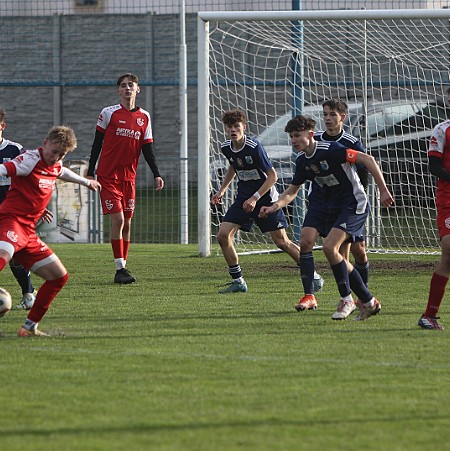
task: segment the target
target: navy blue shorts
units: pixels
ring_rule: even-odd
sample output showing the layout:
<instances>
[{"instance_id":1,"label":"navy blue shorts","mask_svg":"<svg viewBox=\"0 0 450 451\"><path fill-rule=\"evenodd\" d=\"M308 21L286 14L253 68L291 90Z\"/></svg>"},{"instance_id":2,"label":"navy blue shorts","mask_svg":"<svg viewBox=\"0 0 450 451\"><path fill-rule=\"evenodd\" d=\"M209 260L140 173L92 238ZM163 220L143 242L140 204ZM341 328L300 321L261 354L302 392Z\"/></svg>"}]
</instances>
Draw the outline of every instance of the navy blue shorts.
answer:
<instances>
[{"instance_id":1,"label":"navy blue shorts","mask_svg":"<svg viewBox=\"0 0 450 451\"><path fill-rule=\"evenodd\" d=\"M255 209L249 213L245 212L243 208L243 203L244 201L237 199L230 207L224 217L223 222L227 222L237 224L241 226L241 231L250 232L254 222L258 226L262 233L274 231L280 229L287 228L288 224L285 215L281 209L265 218L259 218L258 216L261 206L269 206L272 204L268 204L257 202Z\"/></svg>"},{"instance_id":2,"label":"navy blue shorts","mask_svg":"<svg viewBox=\"0 0 450 451\"><path fill-rule=\"evenodd\" d=\"M360 242L365 240L365 225L369 211L369 204L366 208L366 211L362 214L356 214L355 208L349 207L343 210L342 208L329 208L327 207L315 208L310 205L305 216L302 227L310 227L316 229L321 237L326 237L332 228L338 228L350 235L349 242Z\"/></svg>"}]
</instances>

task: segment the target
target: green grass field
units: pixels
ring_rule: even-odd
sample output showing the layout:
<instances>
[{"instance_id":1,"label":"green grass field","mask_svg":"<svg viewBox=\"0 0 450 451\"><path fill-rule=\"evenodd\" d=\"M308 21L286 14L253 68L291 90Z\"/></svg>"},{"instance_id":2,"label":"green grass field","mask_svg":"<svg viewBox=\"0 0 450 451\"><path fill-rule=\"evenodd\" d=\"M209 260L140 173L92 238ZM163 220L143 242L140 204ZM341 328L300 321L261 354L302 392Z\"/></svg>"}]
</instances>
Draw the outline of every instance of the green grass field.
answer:
<instances>
[{"instance_id":1,"label":"green grass field","mask_svg":"<svg viewBox=\"0 0 450 451\"><path fill-rule=\"evenodd\" d=\"M218 285L229 281L224 259L220 256L198 259L196 247L176 245L135 245L130 249L129 268L139 280L134 286L114 286L112 257L109 245L53 245L72 276L39 327L55 336L49 338L17 339L16 332L27 313L14 310L0 320L1 429L0 446L1 450L209 450L450 450L450 380L449 331L421 331L416 323L424 308L436 256L418 257L371 255L371 288L383 304L383 313L364 322L330 320L338 299L337 290L321 252L316 253L318 268L327 283L319 296L319 310L297 314L293 308L301 292L298 271L286 254L242 256L241 261L250 292L218 296ZM8 289L18 303L19 290L8 268L0 274L0 285ZM442 324L450 324L448 295L441 308Z\"/></svg>"}]
</instances>

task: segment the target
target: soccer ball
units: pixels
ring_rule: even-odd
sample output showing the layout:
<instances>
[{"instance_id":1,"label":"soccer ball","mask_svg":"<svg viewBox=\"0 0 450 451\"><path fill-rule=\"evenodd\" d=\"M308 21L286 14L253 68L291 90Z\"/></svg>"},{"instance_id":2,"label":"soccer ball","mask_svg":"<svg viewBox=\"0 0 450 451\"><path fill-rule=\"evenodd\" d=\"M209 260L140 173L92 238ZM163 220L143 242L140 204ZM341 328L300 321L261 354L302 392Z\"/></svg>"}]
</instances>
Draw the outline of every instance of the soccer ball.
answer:
<instances>
[{"instance_id":1,"label":"soccer ball","mask_svg":"<svg viewBox=\"0 0 450 451\"><path fill-rule=\"evenodd\" d=\"M0 317L2 317L11 310L12 306L12 299L10 293L6 290L0 287Z\"/></svg>"},{"instance_id":2,"label":"soccer ball","mask_svg":"<svg viewBox=\"0 0 450 451\"><path fill-rule=\"evenodd\" d=\"M324 284L324 280L319 274L315 272L314 275L313 285L313 289L314 293L318 292L319 291L322 289Z\"/></svg>"}]
</instances>

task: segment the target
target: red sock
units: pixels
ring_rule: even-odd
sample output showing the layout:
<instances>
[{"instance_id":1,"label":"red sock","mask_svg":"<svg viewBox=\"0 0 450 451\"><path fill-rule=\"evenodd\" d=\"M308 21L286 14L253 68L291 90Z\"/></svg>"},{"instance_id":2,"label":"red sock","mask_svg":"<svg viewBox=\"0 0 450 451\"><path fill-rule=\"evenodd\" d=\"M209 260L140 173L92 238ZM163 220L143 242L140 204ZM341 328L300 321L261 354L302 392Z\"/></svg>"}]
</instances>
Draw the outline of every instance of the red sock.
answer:
<instances>
[{"instance_id":1,"label":"red sock","mask_svg":"<svg viewBox=\"0 0 450 451\"><path fill-rule=\"evenodd\" d=\"M123 239L115 240L116 239L111 239L111 243L113 252L114 258L123 258L124 256L124 244Z\"/></svg>"},{"instance_id":2,"label":"red sock","mask_svg":"<svg viewBox=\"0 0 450 451\"><path fill-rule=\"evenodd\" d=\"M36 323L40 321L46 313L50 305L59 292L65 285L69 277L66 272L66 275L58 279L47 281L46 280L43 284L39 289L33 306L29 313L27 318Z\"/></svg>"},{"instance_id":3,"label":"red sock","mask_svg":"<svg viewBox=\"0 0 450 451\"><path fill-rule=\"evenodd\" d=\"M427 316L433 317L437 316L441 302L443 298L445 291L446 285L448 281L448 278L437 274L434 272L430 283L429 298L427 306L424 315Z\"/></svg>"},{"instance_id":4,"label":"red sock","mask_svg":"<svg viewBox=\"0 0 450 451\"><path fill-rule=\"evenodd\" d=\"M123 240L123 250L124 260L127 260L129 248L130 246L130 241Z\"/></svg>"}]
</instances>

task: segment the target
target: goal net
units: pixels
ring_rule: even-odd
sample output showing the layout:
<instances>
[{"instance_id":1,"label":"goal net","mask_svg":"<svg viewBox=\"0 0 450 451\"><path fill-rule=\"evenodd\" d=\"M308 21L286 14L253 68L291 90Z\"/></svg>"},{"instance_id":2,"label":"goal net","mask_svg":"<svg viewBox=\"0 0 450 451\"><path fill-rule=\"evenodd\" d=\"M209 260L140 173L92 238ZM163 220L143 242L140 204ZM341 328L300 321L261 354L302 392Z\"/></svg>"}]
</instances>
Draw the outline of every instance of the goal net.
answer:
<instances>
[{"instance_id":1,"label":"goal net","mask_svg":"<svg viewBox=\"0 0 450 451\"><path fill-rule=\"evenodd\" d=\"M436 253L439 245L435 224L434 178L428 172L427 145L434 126L447 118L446 90L449 86L449 64L450 10L415 10L353 11L213 13L199 13L198 26L199 92L199 255L209 255L224 213L234 200L236 186L231 187L219 207L210 206L210 197L218 188L229 164L220 153L220 145L226 138L221 120L224 111L237 107L245 111L248 118L247 131L263 144L278 173L278 187L281 191L288 185L294 171L295 159L284 127L291 117L300 113L312 116L318 121L318 129L324 128L321 118L323 100L339 97L349 104L349 113L345 126L347 131L359 137L370 154L374 156L382 168L388 185L395 198L395 205L388 210L380 207L378 190L371 181L369 188L371 211L367 226L367 242L370 250L406 253ZM270 237L261 234L256 226L251 233L240 232L235 239L238 252L274 250ZM286 209L291 226L288 232L297 242L306 208L304 191L301 190L297 200Z\"/></svg>"}]
</instances>

